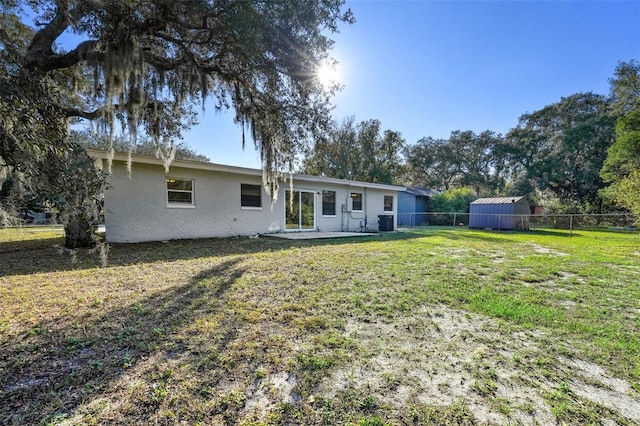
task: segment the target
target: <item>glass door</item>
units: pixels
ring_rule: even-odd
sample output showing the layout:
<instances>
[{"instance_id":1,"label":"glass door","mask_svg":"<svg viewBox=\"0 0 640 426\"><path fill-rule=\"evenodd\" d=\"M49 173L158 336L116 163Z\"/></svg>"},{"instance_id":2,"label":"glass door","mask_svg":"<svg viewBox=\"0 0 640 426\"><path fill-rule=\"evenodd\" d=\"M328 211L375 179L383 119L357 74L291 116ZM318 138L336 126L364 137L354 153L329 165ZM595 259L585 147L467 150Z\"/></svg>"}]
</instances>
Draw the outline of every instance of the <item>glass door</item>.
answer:
<instances>
[{"instance_id":1,"label":"glass door","mask_svg":"<svg viewBox=\"0 0 640 426\"><path fill-rule=\"evenodd\" d=\"M315 196L314 192L308 191L302 191L294 190L293 193L289 190L285 190L285 214L286 230L315 230Z\"/></svg>"}]
</instances>

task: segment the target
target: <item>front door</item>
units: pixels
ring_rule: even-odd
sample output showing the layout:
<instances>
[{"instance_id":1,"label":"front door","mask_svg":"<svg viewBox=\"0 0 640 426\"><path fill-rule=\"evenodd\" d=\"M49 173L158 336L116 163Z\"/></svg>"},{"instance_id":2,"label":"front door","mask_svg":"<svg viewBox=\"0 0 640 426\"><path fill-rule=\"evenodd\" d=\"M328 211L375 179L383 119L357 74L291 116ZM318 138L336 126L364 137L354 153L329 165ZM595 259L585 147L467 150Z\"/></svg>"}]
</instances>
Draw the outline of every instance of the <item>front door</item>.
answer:
<instances>
[{"instance_id":1,"label":"front door","mask_svg":"<svg viewBox=\"0 0 640 426\"><path fill-rule=\"evenodd\" d=\"M313 191L302 191L294 190L293 193L289 190L285 190L285 208L286 230L315 230L315 196Z\"/></svg>"}]
</instances>

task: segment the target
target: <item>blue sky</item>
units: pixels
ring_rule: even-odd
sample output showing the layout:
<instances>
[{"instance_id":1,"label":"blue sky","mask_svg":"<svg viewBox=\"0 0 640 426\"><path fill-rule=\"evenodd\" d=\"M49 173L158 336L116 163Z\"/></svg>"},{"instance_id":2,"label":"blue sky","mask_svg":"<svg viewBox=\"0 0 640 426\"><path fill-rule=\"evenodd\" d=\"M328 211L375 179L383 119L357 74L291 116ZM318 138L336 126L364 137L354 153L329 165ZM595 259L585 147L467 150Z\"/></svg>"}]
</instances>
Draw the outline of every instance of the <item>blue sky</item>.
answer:
<instances>
[{"instance_id":1,"label":"blue sky","mask_svg":"<svg viewBox=\"0 0 640 426\"><path fill-rule=\"evenodd\" d=\"M532 2L510 1L385 1L347 0L347 6L354 12L357 22L350 26L343 25L335 40L333 55L339 62L340 79L345 88L334 99L334 118L339 121L354 114L356 121L380 119L383 129L399 130L411 145L423 137L447 138L452 130L493 131L504 134L516 126L519 115L531 112L578 92L609 93L609 82L618 61L640 59L640 1L538 1ZM185 135L184 142L217 163L260 168L259 158L251 142L242 151L240 127L234 124L232 112L217 114L211 109L205 112L200 124Z\"/></svg>"}]
</instances>

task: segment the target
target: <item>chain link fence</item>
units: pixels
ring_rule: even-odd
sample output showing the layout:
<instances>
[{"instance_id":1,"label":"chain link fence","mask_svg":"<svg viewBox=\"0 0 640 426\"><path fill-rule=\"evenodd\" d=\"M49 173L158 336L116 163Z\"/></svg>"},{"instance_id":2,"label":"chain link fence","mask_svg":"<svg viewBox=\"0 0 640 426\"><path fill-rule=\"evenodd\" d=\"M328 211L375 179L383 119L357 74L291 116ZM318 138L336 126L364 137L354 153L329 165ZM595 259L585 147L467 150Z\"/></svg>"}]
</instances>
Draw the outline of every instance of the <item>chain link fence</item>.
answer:
<instances>
[{"instance_id":1,"label":"chain link fence","mask_svg":"<svg viewBox=\"0 0 640 426\"><path fill-rule=\"evenodd\" d=\"M434 226L468 227L471 219L473 223L493 223L488 229L505 230L563 229L571 231L579 229L623 230L636 231L636 219L633 215L622 213L600 214L533 214L527 215L459 213L431 212L417 213L403 213L398 215L398 228L410 228ZM481 216L483 220L473 220L472 216Z\"/></svg>"}]
</instances>

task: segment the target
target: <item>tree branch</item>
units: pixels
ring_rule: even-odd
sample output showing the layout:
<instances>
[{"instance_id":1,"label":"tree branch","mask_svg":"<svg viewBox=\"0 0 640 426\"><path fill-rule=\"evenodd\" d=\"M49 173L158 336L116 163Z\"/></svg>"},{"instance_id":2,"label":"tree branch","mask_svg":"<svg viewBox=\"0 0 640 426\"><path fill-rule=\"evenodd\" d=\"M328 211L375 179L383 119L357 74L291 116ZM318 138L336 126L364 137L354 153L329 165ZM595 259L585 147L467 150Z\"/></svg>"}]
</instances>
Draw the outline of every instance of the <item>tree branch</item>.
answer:
<instances>
[{"instance_id":1,"label":"tree branch","mask_svg":"<svg viewBox=\"0 0 640 426\"><path fill-rule=\"evenodd\" d=\"M96 1L84 1L77 7L67 12L60 4L58 4L54 18L39 31L34 36L28 48L24 58L24 64L26 68L33 70L38 70L45 73L52 70L71 66L88 59L93 55L98 54L94 50L96 42L91 40L80 43L73 51L63 55L55 55L53 49L53 45L58 38L72 23L72 19L77 20L83 15L92 10L96 10L101 7L101 3Z\"/></svg>"},{"instance_id":2,"label":"tree branch","mask_svg":"<svg viewBox=\"0 0 640 426\"><path fill-rule=\"evenodd\" d=\"M55 41L66 29L70 23L67 15L59 10L57 10L54 18L42 29L36 33L27 49L25 57L26 66L35 68L43 57L53 55L52 46Z\"/></svg>"},{"instance_id":3,"label":"tree branch","mask_svg":"<svg viewBox=\"0 0 640 426\"><path fill-rule=\"evenodd\" d=\"M62 69L71 67L85 61L103 60L104 54L94 49L98 43L94 40L88 40L80 43L74 50L62 55L49 55L38 60L38 69L46 72L58 69Z\"/></svg>"},{"instance_id":4,"label":"tree branch","mask_svg":"<svg viewBox=\"0 0 640 426\"><path fill-rule=\"evenodd\" d=\"M64 115L69 118L74 117L82 118L93 121L101 117L105 108L99 108L93 111L85 111L78 108L64 108L63 111Z\"/></svg>"},{"instance_id":5,"label":"tree branch","mask_svg":"<svg viewBox=\"0 0 640 426\"><path fill-rule=\"evenodd\" d=\"M148 52L144 52L144 61L150 65L154 67L163 71L169 71L174 70L188 63L188 60L183 57L178 58L174 59L170 59L163 57Z\"/></svg>"}]
</instances>

